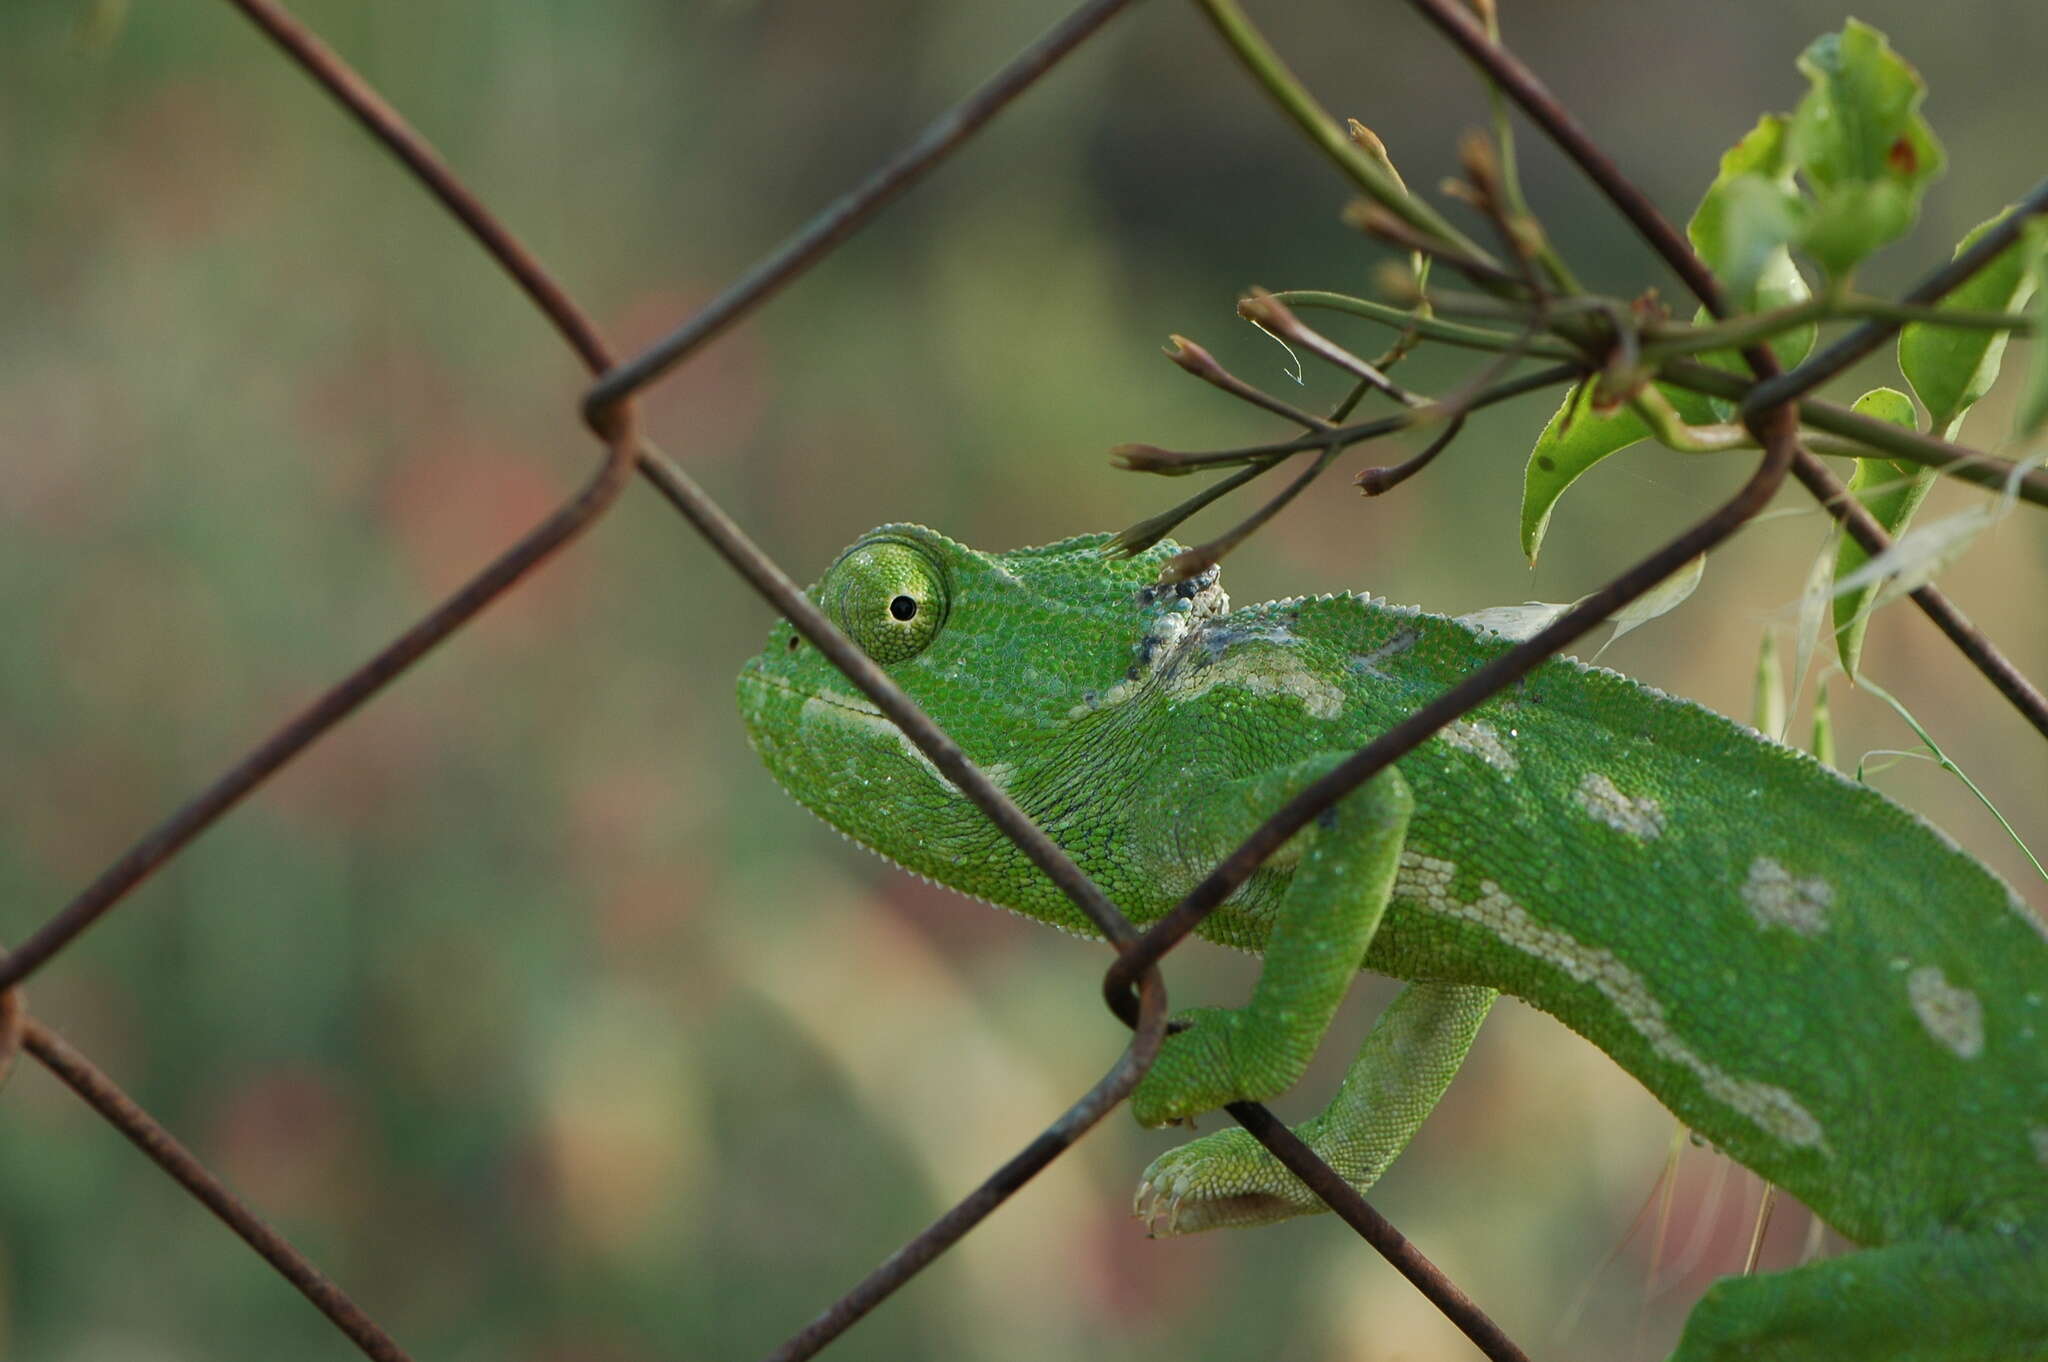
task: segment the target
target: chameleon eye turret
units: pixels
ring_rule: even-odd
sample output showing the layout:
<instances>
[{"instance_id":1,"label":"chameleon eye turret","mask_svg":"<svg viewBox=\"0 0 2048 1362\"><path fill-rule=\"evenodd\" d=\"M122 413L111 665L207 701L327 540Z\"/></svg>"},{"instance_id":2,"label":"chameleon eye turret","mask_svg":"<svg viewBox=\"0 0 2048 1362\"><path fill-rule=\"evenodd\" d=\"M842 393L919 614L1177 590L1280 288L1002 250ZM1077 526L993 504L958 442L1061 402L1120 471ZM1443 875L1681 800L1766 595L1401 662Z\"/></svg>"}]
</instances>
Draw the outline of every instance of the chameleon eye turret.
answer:
<instances>
[{"instance_id":1,"label":"chameleon eye turret","mask_svg":"<svg viewBox=\"0 0 2048 1362\"><path fill-rule=\"evenodd\" d=\"M830 570L820 588L820 602L837 625L877 663L887 665L908 660L924 650L938 634L947 613L949 594L943 570L921 547L896 537L877 537L861 541L843 554Z\"/></svg>"}]
</instances>

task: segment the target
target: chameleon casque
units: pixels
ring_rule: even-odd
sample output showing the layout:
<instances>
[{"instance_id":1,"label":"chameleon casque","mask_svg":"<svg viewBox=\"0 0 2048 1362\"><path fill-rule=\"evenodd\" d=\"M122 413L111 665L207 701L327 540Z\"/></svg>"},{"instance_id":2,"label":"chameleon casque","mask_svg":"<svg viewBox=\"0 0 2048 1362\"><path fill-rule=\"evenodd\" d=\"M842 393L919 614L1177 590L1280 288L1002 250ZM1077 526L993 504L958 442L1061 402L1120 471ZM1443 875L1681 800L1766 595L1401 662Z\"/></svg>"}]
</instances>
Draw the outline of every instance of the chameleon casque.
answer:
<instances>
[{"instance_id":1,"label":"chameleon casque","mask_svg":"<svg viewBox=\"0 0 2048 1362\"><path fill-rule=\"evenodd\" d=\"M1696 1132L1803 1201L1860 1249L1778 1274L1721 1280L1694 1309L1677 1359L2048 1359L2048 929L2001 880L1912 813L1785 745L1614 673L1561 658L1445 730L1311 823L1207 921L1202 934L1267 957L1247 1006L1188 1011L1131 1100L1139 1121L1154 1126L1287 1089L1302 1072L1356 969L1411 980L1376 1025L1330 1107L1300 1132L1351 1183L1368 1187L1414 1133L1460 1063L1498 989L1550 1012L1612 1056ZM810 594L1140 924L1157 918L1279 804L1358 746L1510 644L1471 625L1349 594L1230 607L1216 576L1155 586L1173 543L1118 561L1103 534L1002 554L979 553L918 525L876 529L844 552ZM738 681L749 741L789 793L842 831L913 872L1069 931L1094 935L1089 922L838 672L783 621ZM1233 1128L1170 1151L1146 1170L1137 1208L1161 1232L1265 1223L1323 1207L1244 1132Z\"/></svg>"}]
</instances>

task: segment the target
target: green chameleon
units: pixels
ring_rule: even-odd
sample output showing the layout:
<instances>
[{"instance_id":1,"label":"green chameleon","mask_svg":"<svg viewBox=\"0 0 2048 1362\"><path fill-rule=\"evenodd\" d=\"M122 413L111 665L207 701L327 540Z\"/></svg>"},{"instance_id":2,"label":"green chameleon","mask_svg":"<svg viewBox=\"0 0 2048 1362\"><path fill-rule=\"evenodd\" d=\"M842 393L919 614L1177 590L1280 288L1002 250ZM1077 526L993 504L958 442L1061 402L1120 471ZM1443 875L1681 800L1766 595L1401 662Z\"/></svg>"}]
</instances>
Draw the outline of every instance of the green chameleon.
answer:
<instances>
[{"instance_id":1,"label":"green chameleon","mask_svg":"<svg viewBox=\"0 0 2048 1362\"><path fill-rule=\"evenodd\" d=\"M1934 829L1889 800L1751 729L1602 669L1554 659L1369 782L1306 828L1206 921L1204 936L1266 956L1248 1005L1187 1012L1131 1100L1142 1124L1178 1123L1237 1099L1269 1099L1297 1081L1359 967L1412 981L1380 1018L1329 1108L1298 1131L1348 1182L1367 1188L1407 1142L1460 1064L1498 989L1529 1001L1589 1038L1713 1144L1802 1200L1862 1250L1775 1274L1719 1281L1692 1313L1677 1359L2048 1359L2048 930L2005 884ZM1510 645L1475 626L1352 594L1231 608L1214 573L1175 585L1154 585L1172 543L1118 562L1100 534L998 555L977 552L918 525L886 525L845 550L811 595L1138 923L1156 919L1283 801L1380 731ZM739 698L751 743L783 786L831 824L902 866L971 895L1080 934L1092 926L850 683L784 622L740 676ZM1226 1129L1164 1154L1143 1175L1138 1212L1165 1233L1275 1221L1324 1207L1242 1130Z\"/></svg>"}]
</instances>

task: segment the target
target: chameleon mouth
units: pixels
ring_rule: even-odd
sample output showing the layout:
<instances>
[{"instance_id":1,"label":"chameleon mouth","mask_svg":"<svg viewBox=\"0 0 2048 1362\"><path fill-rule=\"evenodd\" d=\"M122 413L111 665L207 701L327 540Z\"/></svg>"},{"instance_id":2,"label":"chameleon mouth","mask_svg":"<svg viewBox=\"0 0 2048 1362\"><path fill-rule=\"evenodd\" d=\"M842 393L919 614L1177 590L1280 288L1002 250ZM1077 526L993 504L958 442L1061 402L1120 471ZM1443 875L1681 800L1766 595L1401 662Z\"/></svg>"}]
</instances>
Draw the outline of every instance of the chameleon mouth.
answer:
<instances>
[{"instance_id":1,"label":"chameleon mouth","mask_svg":"<svg viewBox=\"0 0 2048 1362\"><path fill-rule=\"evenodd\" d=\"M757 660L749 662L742 681L752 686L774 690L805 702L815 701L862 717L880 719L886 717L878 706L864 696L810 689L795 685L763 669Z\"/></svg>"}]
</instances>

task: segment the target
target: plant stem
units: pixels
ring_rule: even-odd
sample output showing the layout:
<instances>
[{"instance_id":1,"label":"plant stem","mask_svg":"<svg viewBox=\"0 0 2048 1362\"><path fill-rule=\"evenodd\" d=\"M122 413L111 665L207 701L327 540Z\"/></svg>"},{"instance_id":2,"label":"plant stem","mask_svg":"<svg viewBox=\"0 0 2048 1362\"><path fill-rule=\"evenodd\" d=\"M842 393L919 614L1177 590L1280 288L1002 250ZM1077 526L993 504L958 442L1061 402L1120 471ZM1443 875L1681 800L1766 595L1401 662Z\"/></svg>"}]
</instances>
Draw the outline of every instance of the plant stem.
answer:
<instances>
[{"instance_id":1,"label":"plant stem","mask_svg":"<svg viewBox=\"0 0 2048 1362\"><path fill-rule=\"evenodd\" d=\"M1342 126L1316 101L1233 0L1196 0L1216 30L1253 78L1349 178L1376 202L1424 235L1453 247L1453 253L1498 266L1492 257L1426 202L1408 193L1403 185L1350 140Z\"/></svg>"},{"instance_id":2,"label":"plant stem","mask_svg":"<svg viewBox=\"0 0 2048 1362\"><path fill-rule=\"evenodd\" d=\"M1337 292L1318 290L1283 290L1269 295L1290 307L1311 308L1345 312L1400 330L1413 330L1418 336L1469 349L1502 352L1514 349L1524 339L1518 333L1460 324ZM1556 359L1577 359L1579 353L1564 341L1535 336L1522 347L1530 355Z\"/></svg>"},{"instance_id":3,"label":"plant stem","mask_svg":"<svg viewBox=\"0 0 2048 1362\"><path fill-rule=\"evenodd\" d=\"M1732 423L1703 426L1688 425L1683 420L1664 395L1651 384L1645 384L1629 401L1629 406L1649 427L1654 437L1668 448L1684 453L1715 453L1738 449L1753 449L1758 447L1756 440L1746 427Z\"/></svg>"},{"instance_id":4,"label":"plant stem","mask_svg":"<svg viewBox=\"0 0 2048 1362\"><path fill-rule=\"evenodd\" d=\"M1802 396L1797 403L1801 424L1843 437L1862 447L1858 456L1904 459L2001 493L2010 483L2021 500L2048 507L2048 473L2032 468L2014 477L2016 465L2007 460L1855 412L1837 404ZM1669 359L1659 370L1658 379L1685 389L1741 403L1753 384L1742 377L1691 359Z\"/></svg>"},{"instance_id":5,"label":"plant stem","mask_svg":"<svg viewBox=\"0 0 2048 1362\"><path fill-rule=\"evenodd\" d=\"M1876 319L1908 324L1930 324L1960 329L2005 330L2021 336L2032 335L2034 322L2028 314L1953 308L1899 302L1871 297L1852 296L1834 299L1816 297L1797 304L1705 325L1655 324L1645 328L1645 355L1655 358L1754 344L1810 323L1854 319Z\"/></svg>"},{"instance_id":6,"label":"plant stem","mask_svg":"<svg viewBox=\"0 0 2048 1362\"><path fill-rule=\"evenodd\" d=\"M1511 217L1533 223L1537 221L1525 198L1519 177L1509 102L1505 93L1482 67L1481 74L1486 83L1495 139L1499 149L1500 180L1504 204ZM1545 234L1539 230L1535 235L1534 258L1556 289L1567 294L1581 294L1583 288ZM1501 42L1497 6L1488 3L1480 10L1488 39L1497 45Z\"/></svg>"}]
</instances>

